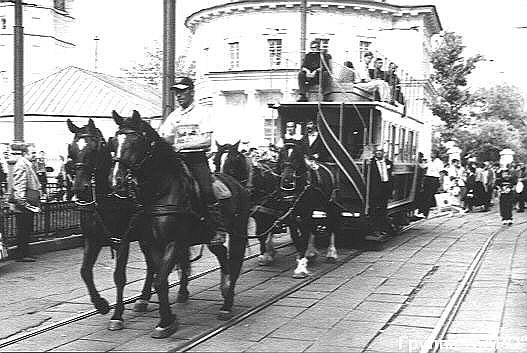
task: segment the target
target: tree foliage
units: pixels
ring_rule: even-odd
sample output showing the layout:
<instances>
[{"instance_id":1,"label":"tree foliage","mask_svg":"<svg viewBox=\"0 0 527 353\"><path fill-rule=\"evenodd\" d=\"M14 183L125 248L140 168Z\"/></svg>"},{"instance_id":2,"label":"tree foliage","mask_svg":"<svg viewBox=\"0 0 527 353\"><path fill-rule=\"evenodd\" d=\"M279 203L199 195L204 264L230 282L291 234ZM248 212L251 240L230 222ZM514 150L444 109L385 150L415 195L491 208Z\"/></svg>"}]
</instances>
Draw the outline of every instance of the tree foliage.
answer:
<instances>
[{"instance_id":1,"label":"tree foliage","mask_svg":"<svg viewBox=\"0 0 527 353\"><path fill-rule=\"evenodd\" d=\"M463 56L463 51L465 47L461 36L453 32L445 32L442 37L442 41L436 50L432 53L432 57L431 61L435 72L431 79L438 85L439 96L432 108L433 113L441 119L445 124L447 130L445 134L445 139L449 139L452 130L462 119L462 109L472 103L470 92L464 88L467 84L467 77L475 68L477 62L483 60L482 55L476 55L465 59Z\"/></svg>"},{"instance_id":2,"label":"tree foliage","mask_svg":"<svg viewBox=\"0 0 527 353\"><path fill-rule=\"evenodd\" d=\"M145 49L145 57L144 62L136 64L129 68L121 68L126 77L127 77L152 86L160 91L161 91L162 81L163 50L159 42L155 41L153 45ZM176 76L188 76L193 77L195 74L195 62L192 62L188 65L186 65L186 56L182 55L177 57L175 65L175 72Z\"/></svg>"},{"instance_id":3,"label":"tree foliage","mask_svg":"<svg viewBox=\"0 0 527 353\"><path fill-rule=\"evenodd\" d=\"M525 102L521 91L515 86L504 84L500 84L489 88L484 88L477 90L474 94L474 111L472 115L480 119L489 120L501 120L506 121L516 128L522 130L527 129L527 114L525 111Z\"/></svg>"}]
</instances>

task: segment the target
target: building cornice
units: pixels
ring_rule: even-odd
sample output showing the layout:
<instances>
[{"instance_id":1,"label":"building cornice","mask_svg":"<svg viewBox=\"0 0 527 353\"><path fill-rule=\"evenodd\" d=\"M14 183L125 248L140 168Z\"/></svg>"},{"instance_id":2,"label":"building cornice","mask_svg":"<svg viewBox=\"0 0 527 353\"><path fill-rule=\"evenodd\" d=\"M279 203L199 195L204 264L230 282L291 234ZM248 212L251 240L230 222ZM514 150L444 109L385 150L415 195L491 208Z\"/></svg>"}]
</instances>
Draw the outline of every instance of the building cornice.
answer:
<instances>
[{"instance_id":1,"label":"building cornice","mask_svg":"<svg viewBox=\"0 0 527 353\"><path fill-rule=\"evenodd\" d=\"M424 14L426 18L426 24L429 28L432 34L438 33L443 29L435 6L431 5L406 6L389 4L384 2L380 2L367 0L311 0L307 3L309 8L332 9L342 10L351 9L355 11L360 11L390 15L395 17L410 16L418 16ZM241 0L214 6L197 11L188 16L185 21L185 26L193 32L199 24L226 15L274 9L289 9L292 11L300 11L301 2L297 0Z\"/></svg>"}]
</instances>

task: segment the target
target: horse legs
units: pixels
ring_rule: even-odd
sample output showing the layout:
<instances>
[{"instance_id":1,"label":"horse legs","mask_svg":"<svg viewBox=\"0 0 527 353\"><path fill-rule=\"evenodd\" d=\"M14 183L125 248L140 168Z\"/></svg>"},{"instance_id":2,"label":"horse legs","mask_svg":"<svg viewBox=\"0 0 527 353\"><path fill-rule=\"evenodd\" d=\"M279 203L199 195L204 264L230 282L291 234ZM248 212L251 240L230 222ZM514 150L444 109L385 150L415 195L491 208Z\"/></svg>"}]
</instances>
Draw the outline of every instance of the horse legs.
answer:
<instances>
[{"instance_id":1,"label":"horse legs","mask_svg":"<svg viewBox=\"0 0 527 353\"><path fill-rule=\"evenodd\" d=\"M310 263L312 261L317 257L319 252L316 248L315 243L315 235L313 232L309 232L307 249L306 252L306 257Z\"/></svg>"},{"instance_id":2,"label":"horse legs","mask_svg":"<svg viewBox=\"0 0 527 353\"><path fill-rule=\"evenodd\" d=\"M309 271L307 269L307 265L308 261L306 257L307 244L308 240L305 234L308 234L309 229L305 229L304 230L305 226L300 225L302 228L300 234L297 224L291 224L290 229L291 237L294 243L298 253L297 266L293 273L293 278L304 278L310 275Z\"/></svg>"},{"instance_id":3,"label":"horse legs","mask_svg":"<svg viewBox=\"0 0 527 353\"><path fill-rule=\"evenodd\" d=\"M240 274L245 253L245 249L247 244L247 238L238 236L230 236L229 245L229 256L228 263L229 261L230 284L227 292L224 298L224 303L220 310L218 317L219 320L229 320L232 316L232 307L234 302L235 286L237 280Z\"/></svg>"},{"instance_id":4,"label":"horse legs","mask_svg":"<svg viewBox=\"0 0 527 353\"><path fill-rule=\"evenodd\" d=\"M130 244L126 239L123 239L119 247L117 252L116 263L114 271L114 282L116 286L117 297L116 300L116 304L113 315L109 323L108 329L113 331L114 330L119 330L124 328L124 325L122 317L124 310L123 294L126 281L126 265L128 261L129 252L129 248Z\"/></svg>"},{"instance_id":5,"label":"horse legs","mask_svg":"<svg viewBox=\"0 0 527 353\"><path fill-rule=\"evenodd\" d=\"M326 257L327 262L334 263L335 263L338 257L337 251L335 245L335 232L333 231L332 230L329 238L329 242L327 250Z\"/></svg>"},{"instance_id":6,"label":"horse legs","mask_svg":"<svg viewBox=\"0 0 527 353\"><path fill-rule=\"evenodd\" d=\"M178 303L184 303L188 301L189 295L188 287L190 272L190 251L188 247L184 247L179 251L177 256L180 269L180 284L178 293L176 301Z\"/></svg>"},{"instance_id":7,"label":"horse legs","mask_svg":"<svg viewBox=\"0 0 527 353\"><path fill-rule=\"evenodd\" d=\"M134 311L139 312L146 312L149 301L151 297L153 280L154 278L154 267L152 255L150 251L148 246L143 241L139 241L140 247L144 255L147 268L146 278L144 284L140 298L135 302L134 307Z\"/></svg>"},{"instance_id":8,"label":"horse legs","mask_svg":"<svg viewBox=\"0 0 527 353\"><path fill-rule=\"evenodd\" d=\"M93 268L102 247L101 242L87 235L84 242L84 248L83 259L80 271L81 276L86 285L92 302L97 310L101 314L106 314L110 311L110 307L108 301L101 297L95 286L93 275Z\"/></svg>"},{"instance_id":9,"label":"horse legs","mask_svg":"<svg viewBox=\"0 0 527 353\"><path fill-rule=\"evenodd\" d=\"M170 242L167 246L161 260L158 273L154 280L154 286L158 294L159 304L160 321L151 334L151 338L166 338L173 334L177 330L178 324L176 317L171 310L168 295L168 277L172 271L176 263L177 257L175 242Z\"/></svg>"},{"instance_id":10,"label":"horse legs","mask_svg":"<svg viewBox=\"0 0 527 353\"><path fill-rule=\"evenodd\" d=\"M231 283L229 267L228 255L227 248L222 244L217 245L208 245L209 250L217 257L221 269L220 286L221 293L223 298L225 298L228 296L229 290Z\"/></svg>"},{"instance_id":11,"label":"horse legs","mask_svg":"<svg viewBox=\"0 0 527 353\"><path fill-rule=\"evenodd\" d=\"M271 264L274 260L275 255L276 251L274 247L273 238L273 232L269 232L264 236L258 238L260 243L260 251L261 255L258 256L258 261L259 265L264 266ZM260 218L257 223L257 234L261 234L271 227L272 221L265 218Z\"/></svg>"}]
</instances>

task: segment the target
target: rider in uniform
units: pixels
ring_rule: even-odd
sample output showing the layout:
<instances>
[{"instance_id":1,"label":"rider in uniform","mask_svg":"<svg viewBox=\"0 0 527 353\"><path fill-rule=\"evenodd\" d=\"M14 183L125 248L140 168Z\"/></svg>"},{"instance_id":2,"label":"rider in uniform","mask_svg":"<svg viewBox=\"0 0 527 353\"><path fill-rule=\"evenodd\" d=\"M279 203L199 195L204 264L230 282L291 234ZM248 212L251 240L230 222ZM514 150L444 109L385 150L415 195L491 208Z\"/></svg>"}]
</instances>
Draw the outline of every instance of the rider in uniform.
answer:
<instances>
[{"instance_id":1,"label":"rider in uniform","mask_svg":"<svg viewBox=\"0 0 527 353\"><path fill-rule=\"evenodd\" d=\"M179 105L173 112L168 115L159 128L160 135L171 144L176 152L180 152L181 156L199 185L202 196L206 205L207 217L207 228L213 235L211 244L221 244L225 241L227 233L223 216L220 210L220 206L213 191L213 182L206 154L210 150L213 130L211 118L204 108L194 104L194 81L188 77L181 77L176 79L174 84L171 88Z\"/></svg>"}]
</instances>

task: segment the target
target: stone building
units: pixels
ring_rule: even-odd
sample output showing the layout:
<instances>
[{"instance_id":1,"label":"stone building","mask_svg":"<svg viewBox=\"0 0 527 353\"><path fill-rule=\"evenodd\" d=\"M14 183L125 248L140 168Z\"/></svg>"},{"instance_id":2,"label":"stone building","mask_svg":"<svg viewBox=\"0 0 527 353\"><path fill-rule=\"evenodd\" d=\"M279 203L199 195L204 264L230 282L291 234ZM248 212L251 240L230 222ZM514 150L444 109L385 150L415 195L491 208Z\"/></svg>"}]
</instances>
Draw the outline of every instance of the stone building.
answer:
<instances>
[{"instance_id":1,"label":"stone building","mask_svg":"<svg viewBox=\"0 0 527 353\"><path fill-rule=\"evenodd\" d=\"M71 15L71 11L74 0L33 0L28 2L23 0L24 53L24 79L26 83L35 81L70 64L75 46L72 28L75 20ZM0 0L0 95L13 90L13 47L14 5L13 1Z\"/></svg>"},{"instance_id":2,"label":"stone building","mask_svg":"<svg viewBox=\"0 0 527 353\"><path fill-rule=\"evenodd\" d=\"M189 60L195 61L199 88L197 98L204 104L212 107L215 115L219 115L216 137L220 140L250 140L253 145L263 145L275 140L277 132L272 110L267 107L268 103L296 100L297 84L297 73L300 66L300 0L251 0L247 1L216 1L216 5L200 9L186 17L185 25L190 30L192 43L188 54ZM406 6L394 5L381 1L355 0L318 0L308 2L306 48L312 39L319 38L333 58L333 71L337 73L346 59L358 64L363 52L369 50L388 61L394 61L400 66L399 76L403 79L408 105L408 113L428 123L433 119L429 105L434 93L430 80L431 37L442 30L438 15L434 6ZM422 141L429 140L424 132Z\"/></svg>"}]
</instances>

